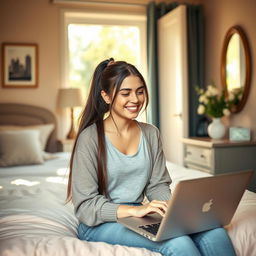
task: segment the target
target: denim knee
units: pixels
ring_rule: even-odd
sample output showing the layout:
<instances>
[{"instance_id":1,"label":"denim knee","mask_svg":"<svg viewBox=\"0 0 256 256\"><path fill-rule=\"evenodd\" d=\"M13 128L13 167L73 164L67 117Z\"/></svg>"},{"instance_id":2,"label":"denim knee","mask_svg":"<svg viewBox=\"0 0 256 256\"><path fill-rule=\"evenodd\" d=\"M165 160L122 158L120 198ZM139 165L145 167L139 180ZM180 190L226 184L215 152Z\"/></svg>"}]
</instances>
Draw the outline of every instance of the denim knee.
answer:
<instances>
[{"instance_id":1,"label":"denim knee","mask_svg":"<svg viewBox=\"0 0 256 256\"><path fill-rule=\"evenodd\" d=\"M190 236L188 236L184 235L179 237L168 240L165 241L161 243L159 250L163 255L180 256L199 256L201 255L198 249L194 243Z\"/></svg>"},{"instance_id":2,"label":"denim knee","mask_svg":"<svg viewBox=\"0 0 256 256\"><path fill-rule=\"evenodd\" d=\"M192 236L192 238L202 255L212 256L219 255L235 256L236 255L231 241L227 233L224 228L218 228L199 233Z\"/></svg>"}]
</instances>

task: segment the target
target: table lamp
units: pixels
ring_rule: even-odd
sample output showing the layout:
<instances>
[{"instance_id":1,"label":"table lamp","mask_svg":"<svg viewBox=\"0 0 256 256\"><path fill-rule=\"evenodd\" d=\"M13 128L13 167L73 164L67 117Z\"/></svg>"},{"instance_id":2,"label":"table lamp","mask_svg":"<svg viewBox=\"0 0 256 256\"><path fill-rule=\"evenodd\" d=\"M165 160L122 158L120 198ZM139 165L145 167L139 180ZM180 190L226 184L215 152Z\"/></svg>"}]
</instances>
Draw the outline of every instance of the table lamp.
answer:
<instances>
[{"instance_id":1,"label":"table lamp","mask_svg":"<svg viewBox=\"0 0 256 256\"><path fill-rule=\"evenodd\" d=\"M74 126L74 107L77 107L82 106L82 101L81 92L79 88L63 88L59 90L59 105L61 108L65 108L67 107L71 108L71 125L69 133L67 135L67 139L75 139L76 135L76 132Z\"/></svg>"}]
</instances>

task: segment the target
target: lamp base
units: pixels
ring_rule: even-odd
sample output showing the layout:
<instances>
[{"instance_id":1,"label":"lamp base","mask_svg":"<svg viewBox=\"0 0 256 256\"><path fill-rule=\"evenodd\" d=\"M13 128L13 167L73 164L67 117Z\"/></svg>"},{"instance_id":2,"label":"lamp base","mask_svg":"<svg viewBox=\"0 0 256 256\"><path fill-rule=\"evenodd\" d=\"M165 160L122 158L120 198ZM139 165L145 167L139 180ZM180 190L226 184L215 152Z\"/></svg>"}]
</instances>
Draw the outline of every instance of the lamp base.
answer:
<instances>
[{"instance_id":1,"label":"lamp base","mask_svg":"<svg viewBox=\"0 0 256 256\"><path fill-rule=\"evenodd\" d=\"M68 133L66 138L69 139L75 139L77 134L74 127L74 112L72 107L71 109L71 126L69 132L70 133Z\"/></svg>"},{"instance_id":2,"label":"lamp base","mask_svg":"<svg viewBox=\"0 0 256 256\"><path fill-rule=\"evenodd\" d=\"M70 132L69 130L69 133L68 133L66 138L69 139L75 139L77 134L76 133L74 129L73 130L71 126Z\"/></svg>"}]
</instances>

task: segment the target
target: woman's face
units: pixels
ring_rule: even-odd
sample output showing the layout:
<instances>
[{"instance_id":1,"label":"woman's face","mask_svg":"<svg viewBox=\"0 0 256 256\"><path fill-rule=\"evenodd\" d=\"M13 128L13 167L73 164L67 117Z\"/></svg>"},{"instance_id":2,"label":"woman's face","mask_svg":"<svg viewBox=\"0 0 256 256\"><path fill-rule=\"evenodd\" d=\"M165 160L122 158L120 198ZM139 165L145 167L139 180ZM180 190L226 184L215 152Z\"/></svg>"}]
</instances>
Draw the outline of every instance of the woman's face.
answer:
<instances>
[{"instance_id":1,"label":"woman's face","mask_svg":"<svg viewBox=\"0 0 256 256\"><path fill-rule=\"evenodd\" d=\"M130 119L135 119L138 115L144 104L145 100L145 87L139 77L131 75L124 79L116 96L114 102L112 102L112 106L111 111L112 116L116 118Z\"/></svg>"}]
</instances>

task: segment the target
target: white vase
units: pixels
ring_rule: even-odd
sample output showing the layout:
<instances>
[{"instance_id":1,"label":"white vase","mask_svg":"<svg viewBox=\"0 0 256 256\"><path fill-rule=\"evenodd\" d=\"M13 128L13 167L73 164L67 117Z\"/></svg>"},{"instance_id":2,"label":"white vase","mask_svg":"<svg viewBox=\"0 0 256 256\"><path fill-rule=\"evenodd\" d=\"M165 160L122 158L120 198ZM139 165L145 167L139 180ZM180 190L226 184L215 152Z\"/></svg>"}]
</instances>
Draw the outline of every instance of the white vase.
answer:
<instances>
[{"instance_id":1,"label":"white vase","mask_svg":"<svg viewBox=\"0 0 256 256\"><path fill-rule=\"evenodd\" d=\"M221 119L222 118L213 118L212 122L209 124L208 129L208 135L213 139L220 139L224 137L225 133L225 127L222 122Z\"/></svg>"}]
</instances>

